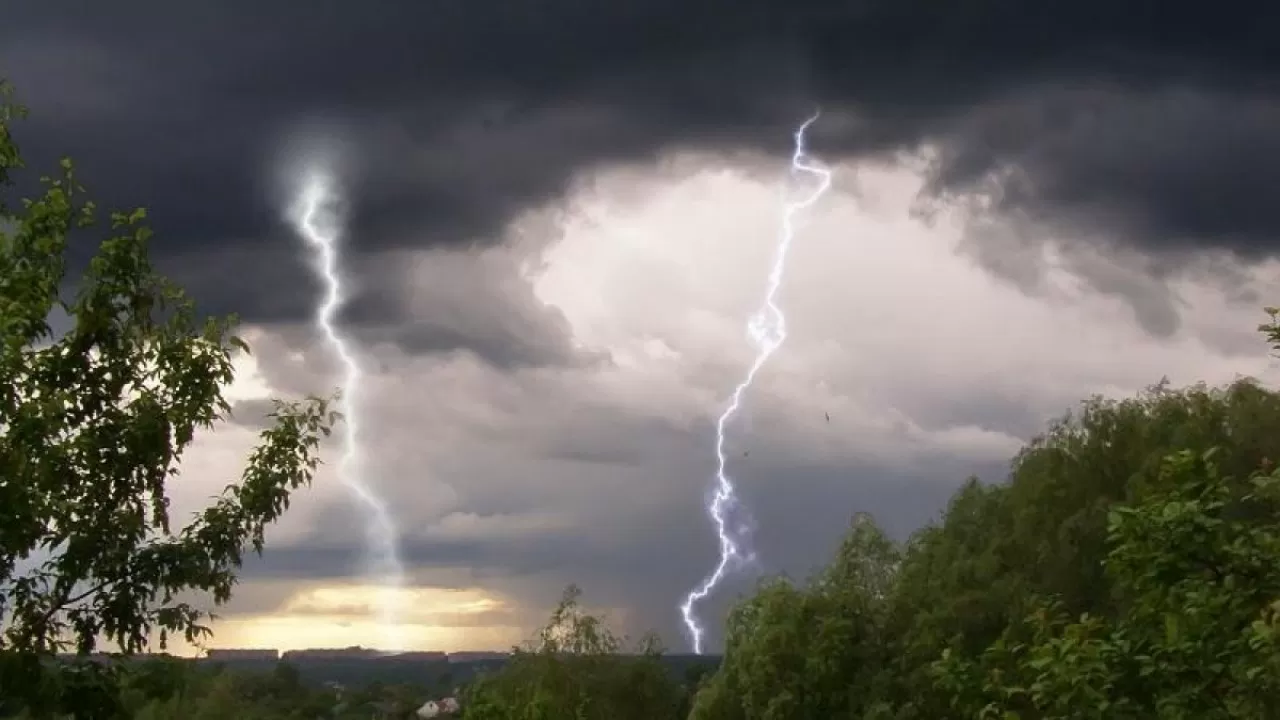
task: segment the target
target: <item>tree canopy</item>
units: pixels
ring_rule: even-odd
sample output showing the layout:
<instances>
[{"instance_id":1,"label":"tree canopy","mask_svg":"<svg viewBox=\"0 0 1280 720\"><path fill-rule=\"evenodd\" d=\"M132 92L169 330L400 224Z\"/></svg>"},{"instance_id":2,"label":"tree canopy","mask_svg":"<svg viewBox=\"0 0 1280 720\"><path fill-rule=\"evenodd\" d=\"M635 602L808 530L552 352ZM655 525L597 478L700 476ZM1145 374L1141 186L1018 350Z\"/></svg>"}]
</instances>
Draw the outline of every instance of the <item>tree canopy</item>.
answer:
<instances>
[{"instance_id":1,"label":"tree canopy","mask_svg":"<svg viewBox=\"0 0 1280 720\"><path fill-rule=\"evenodd\" d=\"M476 682L463 699L469 720L554 720L562 717L583 720L647 720L651 718L678 717L685 699L677 679L657 661L662 650L653 636L644 637L636 647L626 649L624 640L608 628L603 618L585 612L579 604L580 592L577 587L569 587L546 626L538 632L536 640L524 648L516 648L513 657L501 671Z\"/></svg>"},{"instance_id":2,"label":"tree canopy","mask_svg":"<svg viewBox=\"0 0 1280 720\"><path fill-rule=\"evenodd\" d=\"M147 647L157 632L161 648L174 633L194 642L207 632L201 611L184 598L189 590L210 594L217 604L229 599L245 550L262 551L264 529L286 510L291 491L308 483L317 464L317 446L333 420L323 399L278 404L240 478L186 525L172 526L166 485L178 479L183 454L201 431L228 416L222 390L233 380L232 354L249 349L232 334L234 318L200 320L190 299L151 267L147 250L150 237L143 210L110 214L109 229L84 273L68 278L68 247L98 232L98 214L66 158L54 176L42 178L40 196L16 202L0 196L0 492L0 687L42 711L101 712L105 701L80 681L97 673L93 665L51 674L49 658L68 648L84 655L106 641L128 655ZM23 165L10 125L24 114L5 91L0 99L0 191L13 187L11 173ZM50 320L63 317L68 329L55 335Z\"/></svg>"}]
</instances>

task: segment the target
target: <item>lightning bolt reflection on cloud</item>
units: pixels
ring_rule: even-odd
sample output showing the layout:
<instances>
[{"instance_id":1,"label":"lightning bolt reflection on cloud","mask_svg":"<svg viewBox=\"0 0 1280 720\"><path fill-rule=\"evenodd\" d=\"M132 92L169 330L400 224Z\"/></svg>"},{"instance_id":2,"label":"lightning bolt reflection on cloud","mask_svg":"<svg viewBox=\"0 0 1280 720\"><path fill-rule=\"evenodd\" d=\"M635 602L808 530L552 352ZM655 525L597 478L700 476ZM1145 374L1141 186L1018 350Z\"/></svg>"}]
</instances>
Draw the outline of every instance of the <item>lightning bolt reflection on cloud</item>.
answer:
<instances>
[{"instance_id":1,"label":"lightning bolt reflection on cloud","mask_svg":"<svg viewBox=\"0 0 1280 720\"><path fill-rule=\"evenodd\" d=\"M831 186L831 173L826 168L811 161L805 149L805 132L820 117L820 110L803 122L794 133L794 150L791 160L791 175L801 172L818 177L817 188L801 200L786 203L781 222L781 230L762 306L750 319L747 326L747 336L757 349L757 353L744 378L735 388L728 405L717 420L715 449L718 463L715 490L706 509L715 526L719 542L720 558L713 571L687 595L680 608L684 623L691 640L693 653L701 655L705 630L694 612L694 606L710 595L734 564L749 561L753 555L744 551L743 544L728 527L728 513L736 504L735 486L726 471L725 435L727 423L740 408L745 392L752 384L757 374L786 338L786 317L775 301L785 272L787 256L794 238L794 218L797 213L812 206Z\"/></svg>"},{"instance_id":2,"label":"lightning bolt reflection on cloud","mask_svg":"<svg viewBox=\"0 0 1280 720\"><path fill-rule=\"evenodd\" d=\"M399 552L397 528L385 502L366 481L361 452L357 398L362 378L361 369L346 340L335 326L334 317L344 300L337 245L341 231L336 205L340 199L331 174L313 168L305 174L291 220L295 229L315 252L316 269L324 281L325 294L316 311L315 323L344 369L338 408L342 415L342 454L338 470L340 480L354 493L366 516L370 575L379 581L381 591L378 603L383 649L388 650L398 647L397 630L400 590L405 585L405 571Z\"/></svg>"}]
</instances>

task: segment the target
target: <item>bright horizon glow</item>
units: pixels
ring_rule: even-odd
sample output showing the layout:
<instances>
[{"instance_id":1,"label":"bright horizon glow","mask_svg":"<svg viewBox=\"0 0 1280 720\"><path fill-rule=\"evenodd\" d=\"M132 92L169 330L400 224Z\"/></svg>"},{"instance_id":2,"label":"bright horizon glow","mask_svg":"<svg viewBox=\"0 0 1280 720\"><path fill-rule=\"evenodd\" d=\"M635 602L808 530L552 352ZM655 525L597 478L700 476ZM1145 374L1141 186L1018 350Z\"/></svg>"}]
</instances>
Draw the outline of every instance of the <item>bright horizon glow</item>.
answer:
<instances>
[{"instance_id":1,"label":"bright horizon glow","mask_svg":"<svg viewBox=\"0 0 1280 720\"><path fill-rule=\"evenodd\" d=\"M504 652L528 637L529 629L518 624L518 617L509 601L482 588L416 587L390 591L386 586L337 582L307 585L294 591L276 609L220 617L211 624L214 635L197 647L179 636L170 638L167 650L160 651L157 632L148 652L164 652L177 657L197 657L212 649L272 649L281 652L314 649L341 649L358 646L375 651L389 651L384 647L370 647L370 638L376 638L383 628L375 611L391 592L398 595L397 605L405 610L398 618L397 631L403 635L392 652ZM110 653L116 646L103 642L98 650Z\"/></svg>"},{"instance_id":2,"label":"bright horizon glow","mask_svg":"<svg viewBox=\"0 0 1280 720\"><path fill-rule=\"evenodd\" d=\"M507 650L524 636L524 629L508 623L509 604L481 589L417 588L390 590L381 585L315 585L299 590L273 612L230 617L218 623L211 649L240 648L276 649L280 651L343 648L355 646L369 647L370 638L378 635L383 628L374 610L385 603L388 594L396 594L396 605L403 611L397 618L396 630L400 635L394 651L498 652Z\"/></svg>"}]
</instances>

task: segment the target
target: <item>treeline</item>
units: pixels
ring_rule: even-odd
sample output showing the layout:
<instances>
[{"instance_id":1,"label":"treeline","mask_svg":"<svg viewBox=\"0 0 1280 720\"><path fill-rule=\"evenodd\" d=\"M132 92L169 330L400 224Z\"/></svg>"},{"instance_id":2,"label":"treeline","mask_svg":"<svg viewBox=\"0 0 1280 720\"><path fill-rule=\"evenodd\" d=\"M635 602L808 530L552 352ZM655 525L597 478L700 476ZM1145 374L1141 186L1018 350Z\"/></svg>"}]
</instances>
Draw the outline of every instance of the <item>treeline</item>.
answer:
<instances>
[{"instance_id":1,"label":"treeline","mask_svg":"<svg viewBox=\"0 0 1280 720\"><path fill-rule=\"evenodd\" d=\"M715 720L1160 719L1280 718L1280 399L1280 394L1243 379L1224 388L1157 386L1129 400L1092 399L1047 429L1015 458L1008 478L996 484L966 482L938 521L897 545L867 516L856 517L830 564L805 583L769 580L728 617L726 654L715 672L670 673L652 636L622 655L624 641L579 607L572 589L535 642L462 691L463 716L475 720ZM199 322L191 301L150 267L143 212L113 215L109 235L70 298L64 264L69 236L91 229L95 211L66 160L39 197L18 203L0 197L0 419L0 696L7 712L33 718L296 718L403 715L420 698L382 687L372 696L338 698L304 686L286 667L269 676L173 673L163 667L50 662L65 649L90 654L104 638L130 654L147 649L153 635L207 636L204 613L179 599L194 591L229 600L245 553L263 550L263 533L314 474L318 444L336 420L321 398L279 406L240 476L184 529L171 531L164 489L197 431L211 426L230 409L221 392L232 380L232 321ZM9 125L22 114L0 89L0 191L22 162ZM55 337L47 322L54 311L70 318L70 331ZM1263 330L1276 348L1280 338L1275 312Z\"/></svg>"},{"instance_id":2,"label":"treeline","mask_svg":"<svg viewBox=\"0 0 1280 720\"><path fill-rule=\"evenodd\" d=\"M426 701L451 695L453 690L438 683L420 683L374 681L355 686L305 683L294 666L282 662L265 671L246 671L193 663L179 658L151 658L141 662L124 664L104 674L102 667L68 667L62 677L83 673L94 678L95 687L85 699L99 703L85 702L56 713L37 708L11 709L9 714L0 706L0 717L18 720L46 717L129 718L133 720L312 720L323 717L335 720L366 720L370 718L410 718ZM100 696L101 688L109 688L109 697Z\"/></svg>"}]
</instances>

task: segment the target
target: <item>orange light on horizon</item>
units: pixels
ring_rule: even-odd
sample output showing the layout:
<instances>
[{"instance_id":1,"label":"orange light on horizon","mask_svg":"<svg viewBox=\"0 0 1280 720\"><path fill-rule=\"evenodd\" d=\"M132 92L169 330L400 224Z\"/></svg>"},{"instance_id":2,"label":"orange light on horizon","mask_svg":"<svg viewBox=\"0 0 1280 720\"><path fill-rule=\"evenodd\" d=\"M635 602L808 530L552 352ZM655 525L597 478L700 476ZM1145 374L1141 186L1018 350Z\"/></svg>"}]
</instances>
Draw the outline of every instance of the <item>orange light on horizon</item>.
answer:
<instances>
[{"instance_id":1,"label":"orange light on horizon","mask_svg":"<svg viewBox=\"0 0 1280 720\"><path fill-rule=\"evenodd\" d=\"M479 588L441 588L415 587L395 589L353 584L329 584L299 588L273 612L223 617L210 624L214 634L205 645L206 649L260 648L284 651L320 648L370 647L387 634L378 617L379 600L388 592L400 593L398 602L403 611L394 633L398 640L395 647L373 647L385 651L504 651L521 641L526 633L518 624L509 602ZM201 649L180 641L170 643L169 653L194 657Z\"/></svg>"}]
</instances>

